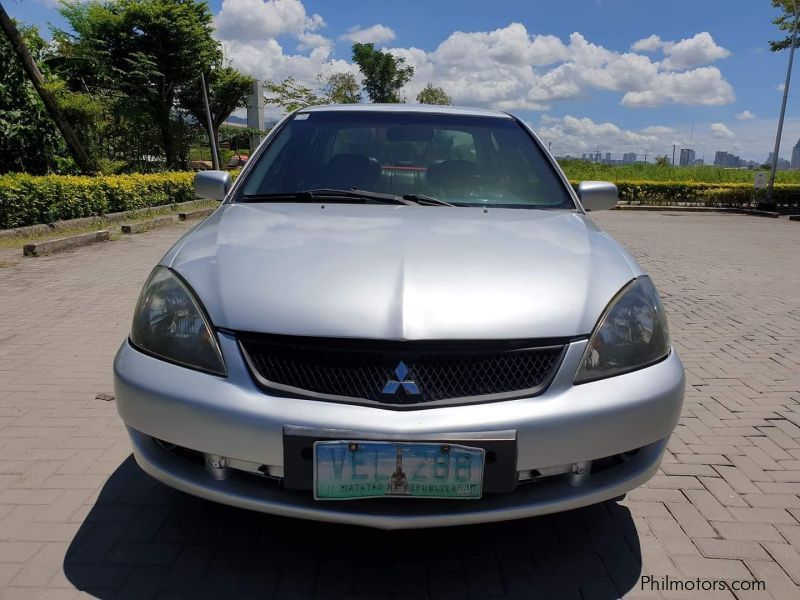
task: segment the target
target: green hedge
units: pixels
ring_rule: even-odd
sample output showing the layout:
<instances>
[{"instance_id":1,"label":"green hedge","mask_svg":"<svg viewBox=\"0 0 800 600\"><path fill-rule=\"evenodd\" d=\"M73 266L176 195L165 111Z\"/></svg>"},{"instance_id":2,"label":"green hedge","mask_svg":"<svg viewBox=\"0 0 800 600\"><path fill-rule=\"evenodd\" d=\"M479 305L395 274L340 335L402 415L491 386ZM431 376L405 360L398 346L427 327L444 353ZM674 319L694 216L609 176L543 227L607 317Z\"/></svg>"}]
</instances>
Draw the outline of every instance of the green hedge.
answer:
<instances>
[{"instance_id":1,"label":"green hedge","mask_svg":"<svg viewBox=\"0 0 800 600\"><path fill-rule=\"evenodd\" d=\"M24 174L0 175L0 229L57 221L188 201L195 199L192 182L194 174L190 172L171 172L167 173L87 177L53 175L45 176L32 176ZM711 183L644 181L617 181L621 201L648 204L679 204L740 207L754 200L753 185L748 183ZM774 198L777 204L784 207L800 207L800 184L775 184Z\"/></svg>"},{"instance_id":2,"label":"green hedge","mask_svg":"<svg viewBox=\"0 0 800 600\"><path fill-rule=\"evenodd\" d=\"M763 189L756 194L751 183L672 182L664 181L621 181L615 182L618 187L621 202L661 205L687 204L692 205L728 207L742 207L763 197ZM785 207L800 207L800 184L790 184L782 183L774 185L774 199L777 205ZM572 181L573 186L577 187L578 181Z\"/></svg>"},{"instance_id":3,"label":"green hedge","mask_svg":"<svg viewBox=\"0 0 800 600\"><path fill-rule=\"evenodd\" d=\"M32 176L25 174L10 174L0 176L0 228L11 228L136 209L194 200L193 181L194 174L190 172L171 172L167 173L87 177L54 175L42 176Z\"/></svg>"}]
</instances>

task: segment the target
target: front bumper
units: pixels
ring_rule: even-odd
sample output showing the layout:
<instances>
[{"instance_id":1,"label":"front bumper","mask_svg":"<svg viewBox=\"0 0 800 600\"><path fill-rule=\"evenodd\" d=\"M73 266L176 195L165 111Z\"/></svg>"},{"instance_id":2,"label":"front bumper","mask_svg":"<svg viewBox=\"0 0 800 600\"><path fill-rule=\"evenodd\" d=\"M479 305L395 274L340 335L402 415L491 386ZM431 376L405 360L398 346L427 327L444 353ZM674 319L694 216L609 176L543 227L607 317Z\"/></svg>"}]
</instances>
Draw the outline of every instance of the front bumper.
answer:
<instances>
[{"instance_id":1,"label":"front bumper","mask_svg":"<svg viewBox=\"0 0 800 600\"><path fill-rule=\"evenodd\" d=\"M197 372L152 358L123 343L114 362L117 407L131 437L137 462L152 476L176 488L214 501L282 515L392 529L465 524L512 519L566 510L612 498L638 486L654 475L669 437L679 419L684 393L684 371L676 353L656 365L620 376L576 386L572 382L587 341L570 343L558 373L547 391L538 397L500 402L405 411L269 396L255 386L233 336L221 333L220 342L228 371L227 379ZM222 482L211 478L204 470L164 450L153 438L202 452L262 465L280 473L284 465L283 432L286 426L361 431L388 437L513 430L517 436L517 470L521 472L598 459L640 449L629 461L591 476L579 486L571 486L565 479L553 478L522 486L512 493L486 496L478 501L446 501L388 500L329 503L314 501L310 492L285 490L277 483L238 472Z\"/></svg>"}]
</instances>

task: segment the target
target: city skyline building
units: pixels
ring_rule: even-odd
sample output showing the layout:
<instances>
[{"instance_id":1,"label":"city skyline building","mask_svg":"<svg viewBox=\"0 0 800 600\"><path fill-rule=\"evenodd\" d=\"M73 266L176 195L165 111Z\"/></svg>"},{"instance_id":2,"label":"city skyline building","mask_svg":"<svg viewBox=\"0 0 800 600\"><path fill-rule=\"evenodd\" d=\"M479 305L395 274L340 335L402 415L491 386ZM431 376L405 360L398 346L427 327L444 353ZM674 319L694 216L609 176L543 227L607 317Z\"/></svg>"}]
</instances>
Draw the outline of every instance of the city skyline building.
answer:
<instances>
[{"instance_id":1,"label":"city skyline building","mask_svg":"<svg viewBox=\"0 0 800 600\"><path fill-rule=\"evenodd\" d=\"M791 168L796 169L800 169L800 140L794 145L792 152L790 163Z\"/></svg>"}]
</instances>

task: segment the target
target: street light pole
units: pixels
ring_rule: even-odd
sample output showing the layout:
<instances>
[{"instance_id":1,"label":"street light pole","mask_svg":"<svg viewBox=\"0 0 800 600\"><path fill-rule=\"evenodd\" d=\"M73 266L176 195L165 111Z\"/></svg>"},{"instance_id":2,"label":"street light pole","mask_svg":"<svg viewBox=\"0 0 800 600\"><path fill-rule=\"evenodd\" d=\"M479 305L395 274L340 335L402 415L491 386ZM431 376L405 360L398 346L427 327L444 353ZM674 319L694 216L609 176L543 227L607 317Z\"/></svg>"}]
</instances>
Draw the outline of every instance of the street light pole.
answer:
<instances>
[{"instance_id":1,"label":"street light pole","mask_svg":"<svg viewBox=\"0 0 800 600\"><path fill-rule=\"evenodd\" d=\"M777 168L780 145L785 113L787 102L796 41L798 26L798 21L800 17L796 0L793 0L794 14L794 21L792 33L790 52L784 86L782 101L772 160L769 184L767 188L765 203L768 206L774 204L773 195L774 184Z\"/></svg>"}]
</instances>

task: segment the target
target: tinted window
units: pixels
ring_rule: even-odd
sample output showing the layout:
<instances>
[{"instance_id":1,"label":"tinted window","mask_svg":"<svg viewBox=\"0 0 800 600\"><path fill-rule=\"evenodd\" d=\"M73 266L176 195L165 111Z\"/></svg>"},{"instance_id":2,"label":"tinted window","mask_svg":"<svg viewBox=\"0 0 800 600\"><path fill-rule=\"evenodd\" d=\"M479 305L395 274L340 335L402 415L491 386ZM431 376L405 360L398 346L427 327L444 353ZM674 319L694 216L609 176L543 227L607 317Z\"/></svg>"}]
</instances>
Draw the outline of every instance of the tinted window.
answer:
<instances>
[{"instance_id":1,"label":"tinted window","mask_svg":"<svg viewBox=\"0 0 800 600\"><path fill-rule=\"evenodd\" d=\"M467 206L482 205L528 208L574 208L574 204L561 181L533 139L515 120L504 118L430 114L328 111L298 114L279 131L254 166L242 189L242 195L289 193L322 188L359 189L398 195L417 194L432 196L454 204Z\"/></svg>"}]
</instances>

